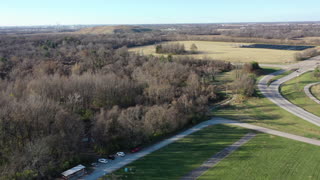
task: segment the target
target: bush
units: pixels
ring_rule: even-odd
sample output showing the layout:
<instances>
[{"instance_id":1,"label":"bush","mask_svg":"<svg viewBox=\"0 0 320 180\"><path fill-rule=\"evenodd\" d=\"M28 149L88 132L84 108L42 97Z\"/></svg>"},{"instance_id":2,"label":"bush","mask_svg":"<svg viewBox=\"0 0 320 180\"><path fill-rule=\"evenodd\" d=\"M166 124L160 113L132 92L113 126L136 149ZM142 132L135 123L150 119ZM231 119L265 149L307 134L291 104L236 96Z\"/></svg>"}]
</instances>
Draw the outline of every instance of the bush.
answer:
<instances>
[{"instance_id":1,"label":"bush","mask_svg":"<svg viewBox=\"0 0 320 180\"><path fill-rule=\"evenodd\" d=\"M261 69L258 62L253 62L249 63L245 63L243 66L243 71L247 73L252 73L257 74L259 73Z\"/></svg>"},{"instance_id":2,"label":"bush","mask_svg":"<svg viewBox=\"0 0 320 180\"><path fill-rule=\"evenodd\" d=\"M296 53L295 55L295 59L298 61L306 60L307 59L320 55L320 51L315 48L310 48L312 49L308 49L304 51Z\"/></svg>"},{"instance_id":3,"label":"bush","mask_svg":"<svg viewBox=\"0 0 320 180\"><path fill-rule=\"evenodd\" d=\"M315 75L313 76L320 79L320 66L318 66L314 71L313 75Z\"/></svg>"}]
</instances>

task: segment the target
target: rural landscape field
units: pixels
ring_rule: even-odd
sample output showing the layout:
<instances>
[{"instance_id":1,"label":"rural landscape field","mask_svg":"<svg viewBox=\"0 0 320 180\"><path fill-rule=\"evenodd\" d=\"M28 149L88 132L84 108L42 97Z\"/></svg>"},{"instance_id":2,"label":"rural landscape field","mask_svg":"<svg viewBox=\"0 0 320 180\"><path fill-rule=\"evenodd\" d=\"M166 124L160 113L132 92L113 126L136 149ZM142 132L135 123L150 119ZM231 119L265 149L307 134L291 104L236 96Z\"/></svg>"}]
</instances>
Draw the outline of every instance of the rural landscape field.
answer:
<instances>
[{"instance_id":1,"label":"rural landscape field","mask_svg":"<svg viewBox=\"0 0 320 180\"><path fill-rule=\"evenodd\" d=\"M197 54L186 55L196 58L200 59L209 57L209 58L238 63L239 62L244 62L246 63L254 61L261 63L277 63L282 64L295 62L295 54L299 51L279 50L270 49L248 48L241 48L242 45L251 45L247 43L214 42L206 41L175 41L169 43L180 43L185 45L186 49L190 49L191 45L194 44L199 48ZM128 49L131 51L147 55L151 54L156 55L162 55L155 52L155 44L150 46L146 46Z\"/></svg>"},{"instance_id":2,"label":"rural landscape field","mask_svg":"<svg viewBox=\"0 0 320 180\"><path fill-rule=\"evenodd\" d=\"M320 27L319 2L314 0L299 1L280 1L272 0L264 2L250 0L238 1L234 0L217 2L206 0L182 2L177 0L149 1L98 1L64 1L60 0L40 2L36 0L19 1L4 1L0 3L0 22L0 180L298 180L320 180Z\"/></svg>"}]
</instances>

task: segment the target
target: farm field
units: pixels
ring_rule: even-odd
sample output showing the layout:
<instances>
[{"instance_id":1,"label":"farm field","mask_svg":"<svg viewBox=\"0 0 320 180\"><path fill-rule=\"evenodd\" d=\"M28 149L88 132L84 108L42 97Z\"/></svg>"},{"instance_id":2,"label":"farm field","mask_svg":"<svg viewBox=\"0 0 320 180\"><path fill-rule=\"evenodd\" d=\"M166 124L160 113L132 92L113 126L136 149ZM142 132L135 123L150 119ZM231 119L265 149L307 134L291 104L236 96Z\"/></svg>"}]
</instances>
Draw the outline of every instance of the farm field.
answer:
<instances>
[{"instance_id":1,"label":"farm field","mask_svg":"<svg viewBox=\"0 0 320 180\"><path fill-rule=\"evenodd\" d=\"M320 100L320 85L316 85L312 87L311 90L312 94Z\"/></svg>"},{"instance_id":2,"label":"farm field","mask_svg":"<svg viewBox=\"0 0 320 180\"><path fill-rule=\"evenodd\" d=\"M218 152L242 138L247 133L251 131L249 130L227 125L214 125L201 130L167 146L144 157L130 164L125 167L134 169L134 172L130 173L124 172L123 168L115 172L114 175L120 177L121 179L158 180L179 179L190 171L198 167L206 160Z\"/></svg>"},{"instance_id":3,"label":"farm field","mask_svg":"<svg viewBox=\"0 0 320 180\"><path fill-rule=\"evenodd\" d=\"M226 107L215 109L212 112L211 116L222 117L237 120L248 123L251 123L260 126L289 133L307 137L312 138L320 139L320 128L294 115L279 107L272 102L266 98L258 91L256 97L251 97L247 99L242 102L235 102L230 105ZM232 77L229 72L219 77L219 81L220 80L226 79L225 83L229 83ZM268 73L272 73L271 69L267 69Z\"/></svg>"},{"instance_id":4,"label":"farm field","mask_svg":"<svg viewBox=\"0 0 320 180\"><path fill-rule=\"evenodd\" d=\"M249 62L256 61L260 63L287 63L295 61L295 53L300 51L280 50L269 49L249 48L240 48L239 45L251 45L247 43L222 42L199 41L177 41L169 43L183 43L188 51L190 47L194 42L198 48L199 54L186 55L198 58L209 57L214 59L227 61L234 62ZM146 54L160 55L155 53L155 45L151 45L149 46L145 46L128 49L131 51Z\"/></svg>"},{"instance_id":5,"label":"farm field","mask_svg":"<svg viewBox=\"0 0 320 180\"><path fill-rule=\"evenodd\" d=\"M286 179L295 180L316 179L320 179L320 172L318 170L320 159L320 147L299 142L292 140L266 134L259 134L253 139L246 144L245 144L236 151L209 170L202 175L198 180L211 180L218 179L231 180L235 179L240 180L257 179L261 180Z\"/></svg>"},{"instance_id":6,"label":"farm field","mask_svg":"<svg viewBox=\"0 0 320 180\"><path fill-rule=\"evenodd\" d=\"M320 105L315 102L306 95L304 91L304 87L309 84L320 81L314 77L312 72L308 72L298 77L283 84L280 89L281 92L284 97L294 104L318 116L320 116Z\"/></svg>"}]
</instances>

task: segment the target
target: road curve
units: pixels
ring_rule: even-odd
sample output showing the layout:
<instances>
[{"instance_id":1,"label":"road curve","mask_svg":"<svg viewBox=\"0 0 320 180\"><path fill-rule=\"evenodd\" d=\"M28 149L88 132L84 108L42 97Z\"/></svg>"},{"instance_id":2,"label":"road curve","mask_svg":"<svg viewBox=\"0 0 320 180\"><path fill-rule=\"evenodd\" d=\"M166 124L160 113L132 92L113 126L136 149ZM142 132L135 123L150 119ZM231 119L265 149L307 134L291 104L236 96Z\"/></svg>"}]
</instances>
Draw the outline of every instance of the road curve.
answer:
<instances>
[{"instance_id":1,"label":"road curve","mask_svg":"<svg viewBox=\"0 0 320 180\"><path fill-rule=\"evenodd\" d=\"M308 112L301 108L293 104L283 97L279 91L281 84L294 78L304 73L315 69L315 68L320 61L320 56L299 63L288 66L287 68L292 69L298 69L298 70L280 79L273 82L268 86L268 82L276 75L280 74L284 71L282 70L281 70L266 76L261 79L258 84L258 87L262 94L267 98L280 107L297 116L305 120L318 126L320 126L320 117Z\"/></svg>"},{"instance_id":2,"label":"road curve","mask_svg":"<svg viewBox=\"0 0 320 180\"><path fill-rule=\"evenodd\" d=\"M320 146L320 141L279 131L274 130L253 125L225 119L221 118L213 118L212 120L206 121L199 124L191 128L168 139L162 141L149 147L144 149L137 153L129 154L124 157L120 157L110 163L101 165L95 168L95 169L92 173L79 179L90 180L95 180L101 177L125 166L130 163L174 142L206 127L217 124L231 124L245 128L250 129L261 132L283 137L302 142L315 145ZM275 75L283 73L283 70L274 73L266 76L259 81L258 86L263 95L282 108L316 125L320 126L320 117L314 115L294 105L287 100L280 94L279 89L280 85L285 82L296 77L298 75L305 72L312 70L316 67L316 64L320 62L320 56L309 60L295 64L282 67L291 69L295 68L299 69L299 73L295 72L285 77L273 82L269 87L268 84L269 80Z\"/></svg>"},{"instance_id":3,"label":"road curve","mask_svg":"<svg viewBox=\"0 0 320 180\"><path fill-rule=\"evenodd\" d=\"M314 96L311 92L311 87L315 85L320 84L320 82L315 83L309 84L308 85L304 87L304 91L307 96L314 101L319 104L320 104L320 100Z\"/></svg>"},{"instance_id":4,"label":"road curve","mask_svg":"<svg viewBox=\"0 0 320 180\"><path fill-rule=\"evenodd\" d=\"M317 140L287 133L266 128L258 126L222 118L213 118L213 119L203 122L191 128L172 137L164 140L147 148L144 149L137 153L129 154L124 157L119 157L115 160L107 164L101 164L98 168L97 166L92 173L85 176L79 179L86 180L95 180L105 175L113 172L129 164L134 161L139 159L155 151L184 137L200 130L206 127L218 124L230 124L249 129L264 133L275 135L302 142L318 146L320 146L320 140Z\"/></svg>"}]
</instances>

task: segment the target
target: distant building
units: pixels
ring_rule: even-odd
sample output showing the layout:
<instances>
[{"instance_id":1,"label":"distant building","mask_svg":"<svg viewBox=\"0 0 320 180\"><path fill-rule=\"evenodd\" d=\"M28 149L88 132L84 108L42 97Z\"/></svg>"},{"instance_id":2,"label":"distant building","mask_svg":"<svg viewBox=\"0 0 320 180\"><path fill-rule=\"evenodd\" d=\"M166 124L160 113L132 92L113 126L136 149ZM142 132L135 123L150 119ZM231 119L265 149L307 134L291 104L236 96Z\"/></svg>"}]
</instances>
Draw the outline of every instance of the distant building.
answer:
<instances>
[{"instance_id":1,"label":"distant building","mask_svg":"<svg viewBox=\"0 0 320 180\"><path fill-rule=\"evenodd\" d=\"M62 178L68 180L75 180L84 175L85 175L85 166L84 166L80 164L81 165L79 165L68 170L62 173L60 174L62 174Z\"/></svg>"}]
</instances>

